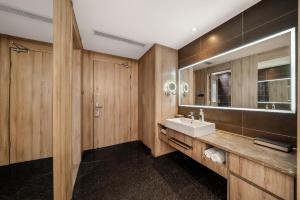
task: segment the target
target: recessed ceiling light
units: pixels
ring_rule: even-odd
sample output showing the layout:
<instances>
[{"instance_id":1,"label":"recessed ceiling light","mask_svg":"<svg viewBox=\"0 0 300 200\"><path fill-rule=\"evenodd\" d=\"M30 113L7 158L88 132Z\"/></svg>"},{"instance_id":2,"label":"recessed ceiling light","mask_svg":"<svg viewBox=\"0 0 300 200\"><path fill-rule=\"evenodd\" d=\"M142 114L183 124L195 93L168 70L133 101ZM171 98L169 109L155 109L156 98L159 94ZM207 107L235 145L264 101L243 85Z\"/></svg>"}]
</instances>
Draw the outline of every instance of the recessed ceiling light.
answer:
<instances>
[{"instance_id":1,"label":"recessed ceiling light","mask_svg":"<svg viewBox=\"0 0 300 200\"><path fill-rule=\"evenodd\" d=\"M191 31L196 32L197 30L197 28L195 27L191 29L193 30Z\"/></svg>"}]
</instances>

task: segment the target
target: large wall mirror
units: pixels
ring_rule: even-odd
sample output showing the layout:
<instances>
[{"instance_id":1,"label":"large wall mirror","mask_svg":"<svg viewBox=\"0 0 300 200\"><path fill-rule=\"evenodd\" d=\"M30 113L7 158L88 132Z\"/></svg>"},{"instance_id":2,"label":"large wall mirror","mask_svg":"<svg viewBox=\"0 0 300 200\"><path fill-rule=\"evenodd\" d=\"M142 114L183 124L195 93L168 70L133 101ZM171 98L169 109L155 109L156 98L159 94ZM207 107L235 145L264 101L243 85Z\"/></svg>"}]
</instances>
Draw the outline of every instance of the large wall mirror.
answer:
<instances>
[{"instance_id":1,"label":"large wall mirror","mask_svg":"<svg viewBox=\"0 0 300 200\"><path fill-rule=\"evenodd\" d=\"M295 28L287 30L240 47L183 68L179 69L179 106L204 107L226 109L263 111L270 112L296 113L296 43Z\"/></svg>"}]
</instances>

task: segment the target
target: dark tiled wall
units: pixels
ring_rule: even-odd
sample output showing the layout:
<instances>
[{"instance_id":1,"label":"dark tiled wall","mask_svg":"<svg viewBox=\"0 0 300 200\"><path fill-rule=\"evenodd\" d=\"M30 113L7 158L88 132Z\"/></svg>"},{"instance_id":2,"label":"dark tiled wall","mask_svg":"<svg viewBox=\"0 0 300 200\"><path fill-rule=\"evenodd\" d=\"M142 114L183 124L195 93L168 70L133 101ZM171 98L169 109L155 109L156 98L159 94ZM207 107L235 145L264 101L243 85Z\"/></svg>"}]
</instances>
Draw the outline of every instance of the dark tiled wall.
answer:
<instances>
[{"instance_id":1,"label":"dark tiled wall","mask_svg":"<svg viewBox=\"0 0 300 200\"><path fill-rule=\"evenodd\" d=\"M208 121L216 123L216 128L222 130L223 130L250 137L263 136L273 139L281 141L289 142L296 145L297 123L296 114L269 113L265 112L242 111L234 110L207 109L204 109L205 121ZM199 112L199 108L195 108L179 107L178 113L185 115L192 111L196 113L196 116Z\"/></svg>"},{"instance_id":2,"label":"dark tiled wall","mask_svg":"<svg viewBox=\"0 0 300 200\"><path fill-rule=\"evenodd\" d=\"M262 0L262 1L243 12L230 20L185 46L179 50L179 68L213 56L231 49L281 31L293 27L297 27L298 19L298 0ZM260 112L240 111L209 109L205 109L205 116L207 121L211 121L216 123L218 129L220 129L251 137L264 136L282 141L290 142L296 144L297 119L296 114L287 114ZM179 107L179 114L185 114L191 111L198 113L200 109Z\"/></svg>"},{"instance_id":3,"label":"dark tiled wall","mask_svg":"<svg viewBox=\"0 0 300 200\"><path fill-rule=\"evenodd\" d=\"M298 0L262 0L262 1L248 9L221 25L190 43L179 50L179 68L213 56L231 49L242 45L287 29L293 27L297 27L298 9Z\"/></svg>"}]
</instances>

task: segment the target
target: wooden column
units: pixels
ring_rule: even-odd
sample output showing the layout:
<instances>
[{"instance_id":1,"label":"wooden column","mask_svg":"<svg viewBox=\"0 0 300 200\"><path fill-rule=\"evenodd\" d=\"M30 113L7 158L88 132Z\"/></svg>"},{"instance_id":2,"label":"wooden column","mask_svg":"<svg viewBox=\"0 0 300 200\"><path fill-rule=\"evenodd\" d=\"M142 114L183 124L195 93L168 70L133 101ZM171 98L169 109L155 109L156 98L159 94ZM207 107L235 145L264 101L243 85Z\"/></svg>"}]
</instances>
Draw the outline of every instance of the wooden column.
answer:
<instances>
[{"instance_id":1,"label":"wooden column","mask_svg":"<svg viewBox=\"0 0 300 200\"><path fill-rule=\"evenodd\" d=\"M0 166L9 164L9 94L10 74L10 54L8 40L7 36L0 35Z\"/></svg>"},{"instance_id":2,"label":"wooden column","mask_svg":"<svg viewBox=\"0 0 300 200\"><path fill-rule=\"evenodd\" d=\"M53 40L53 62L54 66L53 89L53 168L54 190L54 200L66 200L71 199L72 193L72 117L72 65L73 43L73 12L71 2L70 0L54 0L54 4L53 27L54 31Z\"/></svg>"}]
</instances>

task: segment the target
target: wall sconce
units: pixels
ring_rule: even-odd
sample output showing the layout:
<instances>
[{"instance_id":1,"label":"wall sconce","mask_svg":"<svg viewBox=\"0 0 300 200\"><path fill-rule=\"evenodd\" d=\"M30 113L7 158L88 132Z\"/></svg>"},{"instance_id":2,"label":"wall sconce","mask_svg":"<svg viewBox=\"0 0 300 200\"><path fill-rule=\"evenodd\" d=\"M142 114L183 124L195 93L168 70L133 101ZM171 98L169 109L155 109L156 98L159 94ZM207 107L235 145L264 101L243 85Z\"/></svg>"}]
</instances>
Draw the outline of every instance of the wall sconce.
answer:
<instances>
[{"instance_id":1,"label":"wall sconce","mask_svg":"<svg viewBox=\"0 0 300 200\"><path fill-rule=\"evenodd\" d=\"M175 82L173 81L170 81L166 82L164 87L165 95L168 96L171 94L173 95L177 95L176 94L177 87Z\"/></svg>"},{"instance_id":2,"label":"wall sconce","mask_svg":"<svg viewBox=\"0 0 300 200\"><path fill-rule=\"evenodd\" d=\"M189 91L189 87L188 83L184 82L182 84L182 92L183 96L187 96L187 95Z\"/></svg>"}]
</instances>

